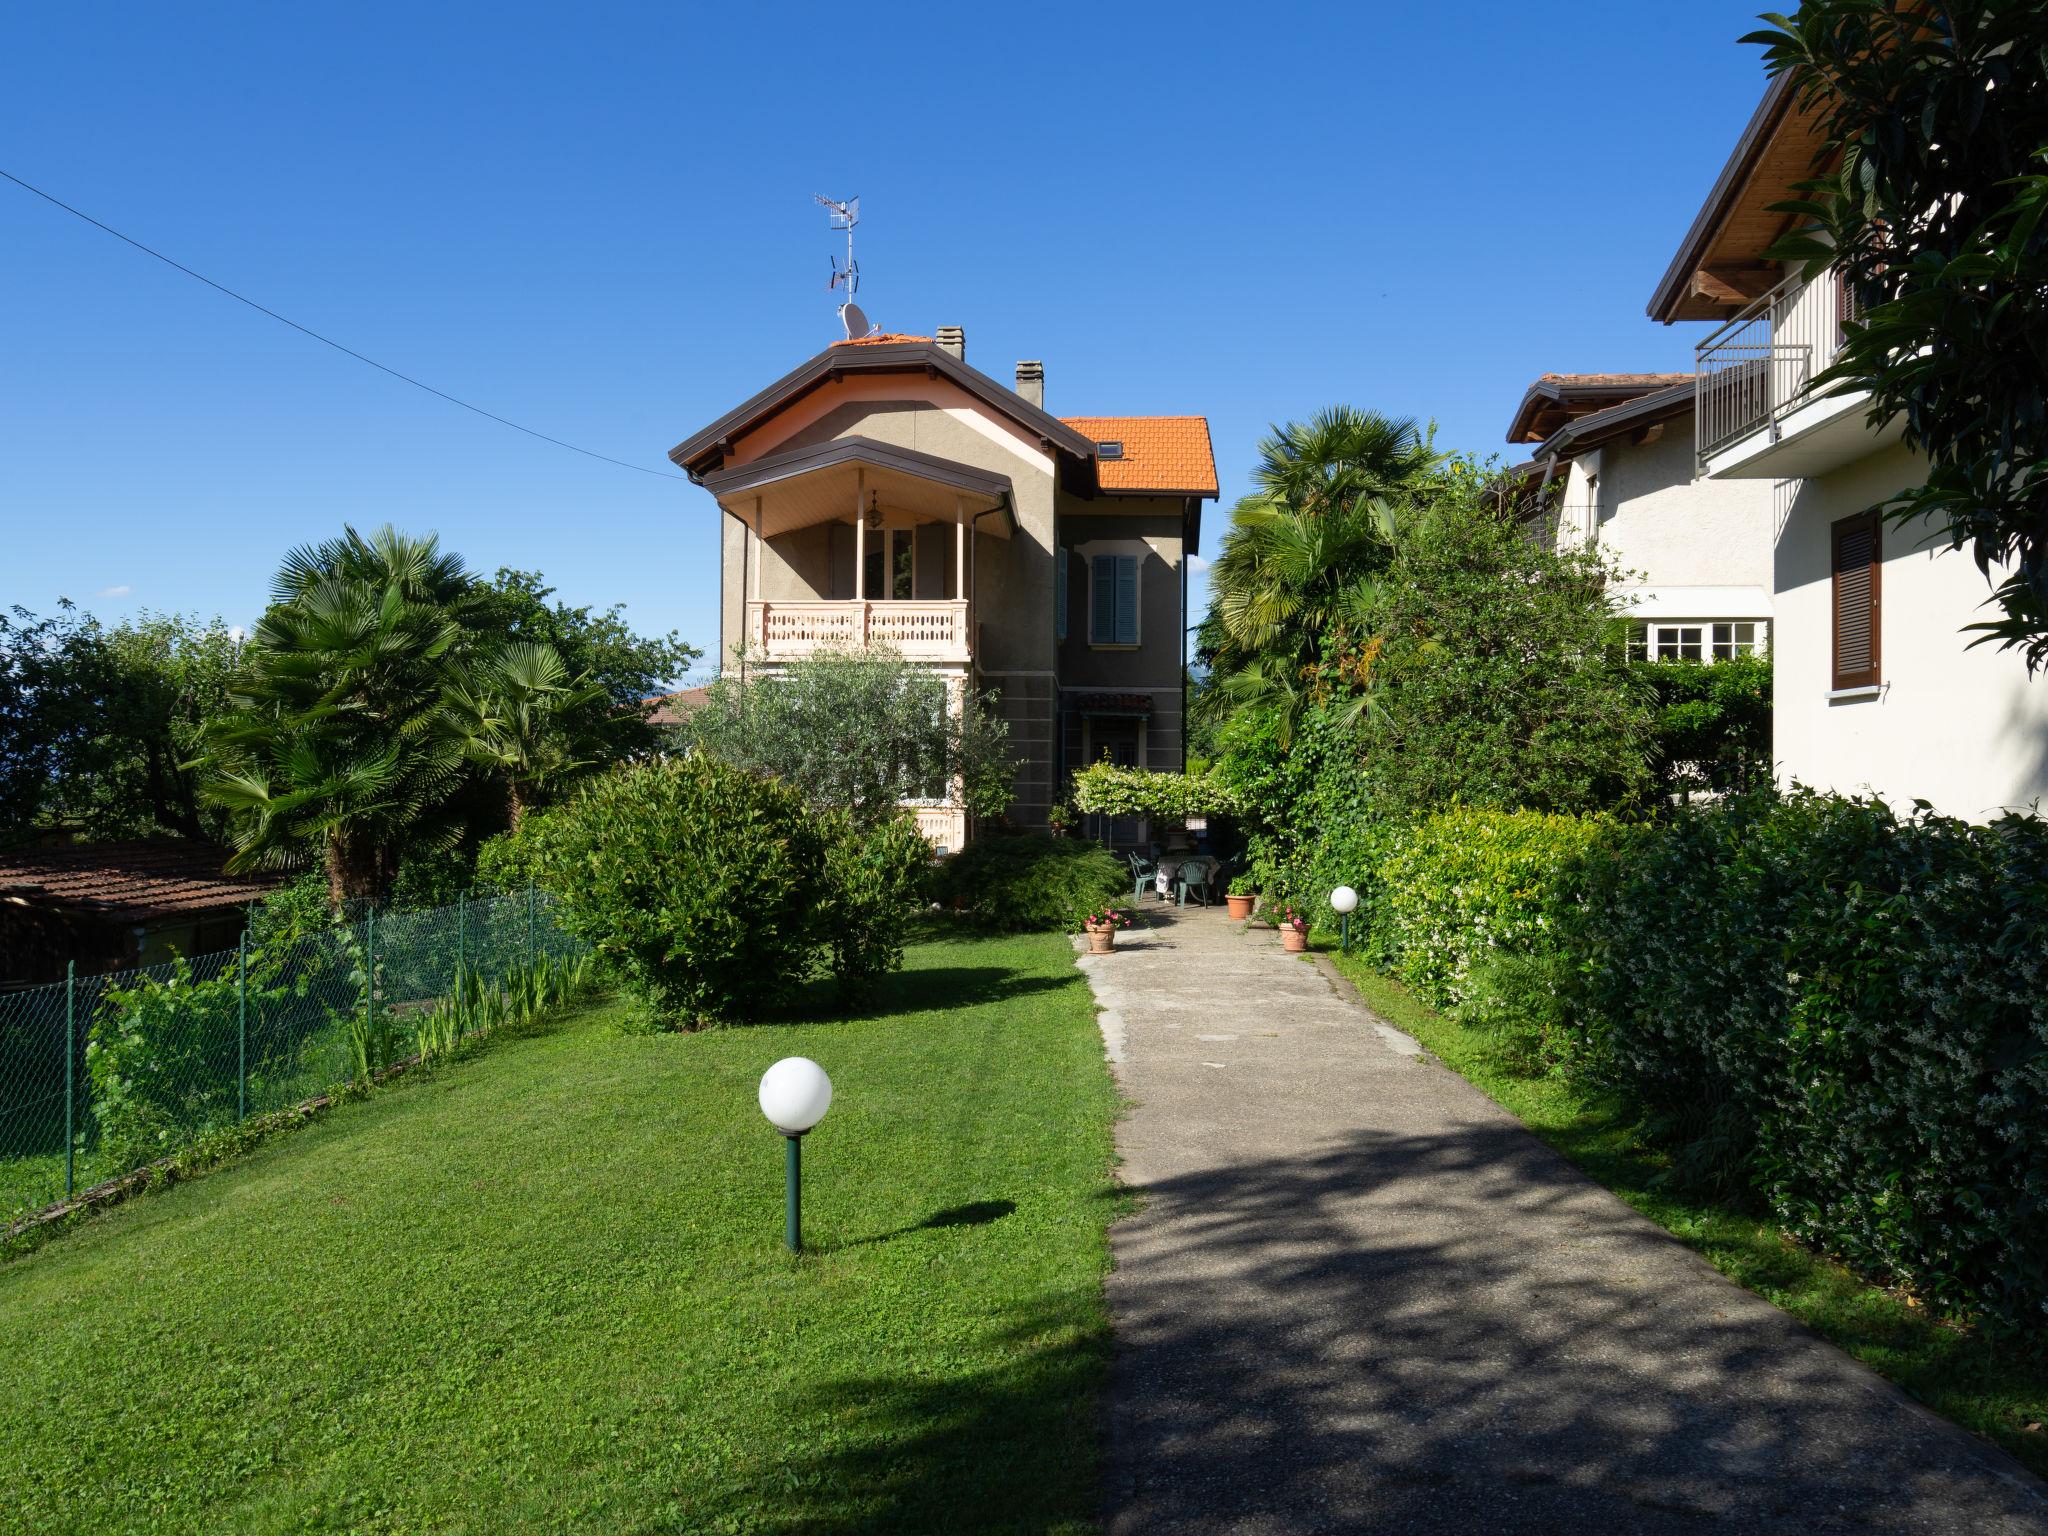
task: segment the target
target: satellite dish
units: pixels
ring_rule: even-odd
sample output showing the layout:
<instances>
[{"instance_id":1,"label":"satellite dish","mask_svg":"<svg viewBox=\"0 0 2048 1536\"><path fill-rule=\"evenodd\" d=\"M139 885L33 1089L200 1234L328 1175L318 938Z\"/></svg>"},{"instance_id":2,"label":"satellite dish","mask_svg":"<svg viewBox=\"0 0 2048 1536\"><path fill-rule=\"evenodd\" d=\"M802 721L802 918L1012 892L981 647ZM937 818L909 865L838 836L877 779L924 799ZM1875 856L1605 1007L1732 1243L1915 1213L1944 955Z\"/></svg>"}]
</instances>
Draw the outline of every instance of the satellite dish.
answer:
<instances>
[{"instance_id":1,"label":"satellite dish","mask_svg":"<svg viewBox=\"0 0 2048 1536\"><path fill-rule=\"evenodd\" d=\"M841 305L839 312L845 331L847 339L858 339L869 334L871 326L864 312L857 303L850 300Z\"/></svg>"}]
</instances>

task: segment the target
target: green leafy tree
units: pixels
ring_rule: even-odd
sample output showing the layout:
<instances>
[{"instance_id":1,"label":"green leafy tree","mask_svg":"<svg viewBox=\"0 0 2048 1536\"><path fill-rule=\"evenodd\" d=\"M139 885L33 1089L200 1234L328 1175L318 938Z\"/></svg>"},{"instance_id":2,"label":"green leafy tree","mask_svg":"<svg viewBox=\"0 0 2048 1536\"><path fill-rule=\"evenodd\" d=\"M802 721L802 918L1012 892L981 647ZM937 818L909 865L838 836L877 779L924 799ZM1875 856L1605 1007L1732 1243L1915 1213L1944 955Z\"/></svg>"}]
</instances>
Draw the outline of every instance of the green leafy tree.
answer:
<instances>
[{"instance_id":1,"label":"green leafy tree","mask_svg":"<svg viewBox=\"0 0 2048 1536\"><path fill-rule=\"evenodd\" d=\"M845 810L865 827L893 819L906 799L948 797L955 782L962 787L969 813L983 818L1001 814L1012 798L1015 768L1005 721L994 715L988 701L968 691L955 709L946 680L883 646L854 650L826 650L778 669L734 668L710 686L706 703L689 717L688 740L696 751L785 781L815 808Z\"/></svg>"},{"instance_id":2,"label":"green leafy tree","mask_svg":"<svg viewBox=\"0 0 2048 1536\"><path fill-rule=\"evenodd\" d=\"M1836 265L1861 305L1836 363L1815 381L1842 392L1867 391L1872 424L1901 420L1906 441L1928 461L1924 480L1881 504L1887 519L1942 529L1990 577L2001 616L1978 626L1984 639L2021 650L2033 671L2048 664L2048 471L2040 455L2048 420L2048 3L2043 0L1806 0L1791 17L1766 15L1772 27L1746 39L1766 47L1770 71L1791 76L1801 108L1815 114L1831 168L1799 186L1802 198L1781 206L1803 222L1772 254L1804 264L1809 276Z\"/></svg>"},{"instance_id":3,"label":"green leafy tree","mask_svg":"<svg viewBox=\"0 0 2048 1536\"><path fill-rule=\"evenodd\" d=\"M663 747L660 728L649 724L647 700L667 691L691 673L703 655L673 631L663 636L641 636L629 626L621 605L602 610L551 601L556 593L539 573L501 567L490 581L476 583L468 625L478 634L506 644L533 643L551 648L560 657L566 676L587 680L593 691L572 705L556 700L553 721L603 765L648 755Z\"/></svg>"},{"instance_id":4,"label":"green leafy tree","mask_svg":"<svg viewBox=\"0 0 2048 1536\"><path fill-rule=\"evenodd\" d=\"M448 848L460 840L464 826L449 804L463 776L465 733L446 700L450 658L463 644L471 581L459 557L441 549L436 537L410 538L387 527L367 539L349 527L339 539L291 551L275 581L272 604L253 631L235 687L237 712L214 722L207 731L208 796L235 816L230 870L291 867L314 855L326 870L332 902L384 896L404 851Z\"/></svg>"},{"instance_id":5,"label":"green leafy tree","mask_svg":"<svg viewBox=\"0 0 2048 1536\"><path fill-rule=\"evenodd\" d=\"M1650 785L1646 756L1652 725L1648 689L1628 662L1609 586L1617 574L1590 548L1549 549L1530 540L1493 508L1475 480L1411 518L1373 614L1373 628L1382 641L1370 673L1375 706L1367 728L1364 768L1372 797L1381 815L1406 815L1456 803L1489 808L1584 812L1638 801Z\"/></svg>"}]
</instances>

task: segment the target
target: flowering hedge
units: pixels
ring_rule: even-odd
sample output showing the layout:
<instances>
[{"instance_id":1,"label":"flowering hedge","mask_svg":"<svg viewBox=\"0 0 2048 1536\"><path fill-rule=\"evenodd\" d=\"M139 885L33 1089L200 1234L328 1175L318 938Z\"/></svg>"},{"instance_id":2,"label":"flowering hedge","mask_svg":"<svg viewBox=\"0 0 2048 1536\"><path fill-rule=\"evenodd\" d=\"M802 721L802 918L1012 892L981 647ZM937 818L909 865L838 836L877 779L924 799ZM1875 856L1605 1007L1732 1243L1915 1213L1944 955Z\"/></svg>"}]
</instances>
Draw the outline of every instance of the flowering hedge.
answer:
<instances>
[{"instance_id":1,"label":"flowering hedge","mask_svg":"<svg viewBox=\"0 0 2048 1536\"><path fill-rule=\"evenodd\" d=\"M1162 820L1184 820L1189 817L1232 815L1239 809L1235 795L1216 779L1119 766L1102 760L1074 774L1074 804L1084 813L1118 816L1140 816Z\"/></svg>"}]
</instances>

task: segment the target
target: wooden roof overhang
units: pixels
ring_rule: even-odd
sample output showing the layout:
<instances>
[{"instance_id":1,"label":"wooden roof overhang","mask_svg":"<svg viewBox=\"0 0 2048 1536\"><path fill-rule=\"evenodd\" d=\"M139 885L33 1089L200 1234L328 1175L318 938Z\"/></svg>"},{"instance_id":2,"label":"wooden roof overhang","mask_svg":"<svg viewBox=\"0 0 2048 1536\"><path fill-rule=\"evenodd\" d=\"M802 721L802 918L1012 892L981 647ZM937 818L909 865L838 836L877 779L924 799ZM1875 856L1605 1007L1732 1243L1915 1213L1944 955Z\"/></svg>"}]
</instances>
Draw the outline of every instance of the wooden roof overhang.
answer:
<instances>
[{"instance_id":1,"label":"wooden roof overhang","mask_svg":"<svg viewBox=\"0 0 2048 1536\"><path fill-rule=\"evenodd\" d=\"M1638 396L1623 403L1572 419L1543 442L1532 463L1539 464L1551 458L1569 458L1625 435L1636 441L1647 441L1667 421L1694 411L1696 404L1696 382L1691 379Z\"/></svg>"},{"instance_id":2,"label":"wooden roof overhang","mask_svg":"<svg viewBox=\"0 0 2048 1536\"><path fill-rule=\"evenodd\" d=\"M669 457L694 480L709 485L708 477L720 469L735 442L799 399L825 385L856 374L914 373L950 381L1014 424L1047 451L1059 455L1066 480L1081 493L1092 496L1096 490L1096 443L992 378L977 371L932 342L832 345L670 450Z\"/></svg>"},{"instance_id":3,"label":"wooden roof overhang","mask_svg":"<svg viewBox=\"0 0 2048 1536\"><path fill-rule=\"evenodd\" d=\"M1771 83L1649 301L1647 315L1662 322L1726 319L1769 291L1783 276L1778 266L1763 255L1787 229L1792 217L1771 207L1791 197L1793 183L1816 175L1824 142L1813 113L1799 106L1790 75L1780 75Z\"/></svg>"},{"instance_id":4,"label":"wooden roof overhang","mask_svg":"<svg viewBox=\"0 0 2048 1536\"><path fill-rule=\"evenodd\" d=\"M1518 406L1506 439L1510 444L1543 443L1570 422L1680 383L1691 384L1692 374L1654 374L1628 374L1542 375L1529 387Z\"/></svg>"},{"instance_id":5,"label":"wooden roof overhang","mask_svg":"<svg viewBox=\"0 0 2048 1536\"><path fill-rule=\"evenodd\" d=\"M916 518L968 524L1004 539L1014 532L1013 489L1009 477L940 457L854 435L775 454L725 470L704 473L700 481L724 510L752 529L758 512L760 531L765 538L824 523L849 521L870 505L885 513L908 513ZM1003 515L982 521L992 511Z\"/></svg>"}]
</instances>

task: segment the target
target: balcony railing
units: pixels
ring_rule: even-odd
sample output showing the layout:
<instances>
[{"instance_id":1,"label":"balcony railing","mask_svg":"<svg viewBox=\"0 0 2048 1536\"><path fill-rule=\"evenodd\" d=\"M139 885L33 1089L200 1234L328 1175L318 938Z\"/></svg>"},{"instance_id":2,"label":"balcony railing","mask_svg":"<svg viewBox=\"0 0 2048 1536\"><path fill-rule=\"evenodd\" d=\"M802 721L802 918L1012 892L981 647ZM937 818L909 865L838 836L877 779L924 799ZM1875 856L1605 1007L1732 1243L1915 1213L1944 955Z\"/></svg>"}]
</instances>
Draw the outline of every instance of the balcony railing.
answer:
<instances>
[{"instance_id":1,"label":"balcony railing","mask_svg":"<svg viewBox=\"0 0 2048 1536\"><path fill-rule=\"evenodd\" d=\"M1843 321L1855 317L1837 273L1832 269L1809 281L1795 275L1755 301L1697 346L1696 450L1702 469L1714 453L1760 430L1776 427L1789 412L1809 402L1811 381L1835 360L1843 340Z\"/></svg>"},{"instance_id":2,"label":"balcony railing","mask_svg":"<svg viewBox=\"0 0 2048 1536\"><path fill-rule=\"evenodd\" d=\"M969 603L955 600L899 601L759 600L747 603L747 634L751 647L767 661L793 660L829 648L855 649L885 643L910 660L966 662L972 658Z\"/></svg>"}]
</instances>

